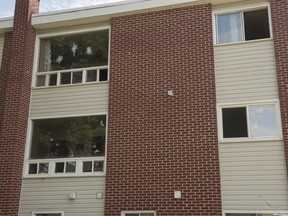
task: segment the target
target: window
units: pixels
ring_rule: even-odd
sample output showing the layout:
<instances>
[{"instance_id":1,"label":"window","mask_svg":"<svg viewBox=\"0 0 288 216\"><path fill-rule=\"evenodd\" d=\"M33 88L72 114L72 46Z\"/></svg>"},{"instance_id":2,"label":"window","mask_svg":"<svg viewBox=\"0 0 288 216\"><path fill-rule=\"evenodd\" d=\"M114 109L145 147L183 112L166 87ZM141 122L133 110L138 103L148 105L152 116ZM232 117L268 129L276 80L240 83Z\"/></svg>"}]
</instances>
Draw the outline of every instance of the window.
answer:
<instances>
[{"instance_id":1,"label":"window","mask_svg":"<svg viewBox=\"0 0 288 216\"><path fill-rule=\"evenodd\" d=\"M270 31L268 9L267 8L263 9L259 9L250 11L242 11L234 13L222 14L217 14L216 17L217 44L230 43L244 41L256 40L259 39L270 38Z\"/></svg>"},{"instance_id":2,"label":"window","mask_svg":"<svg viewBox=\"0 0 288 216\"><path fill-rule=\"evenodd\" d=\"M64 212L48 212L50 213L46 212L32 212L32 216L64 216Z\"/></svg>"},{"instance_id":3,"label":"window","mask_svg":"<svg viewBox=\"0 0 288 216\"><path fill-rule=\"evenodd\" d=\"M108 81L108 61L109 39L109 32L108 28L103 30L85 33L51 37L47 38L40 38L40 48L38 66L36 77L36 87L53 86L77 84L89 82L101 82Z\"/></svg>"},{"instance_id":4,"label":"window","mask_svg":"<svg viewBox=\"0 0 288 216\"><path fill-rule=\"evenodd\" d=\"M229 139L250 138L256 139L271 138L279 138L279 130L277 118L276 103L268 104L256 104L233 106L221 106L221 126L222 132L221 137L225 139Z\"/></svg>"},{"instance_id":5,"label":"window","mask_svg":"<svg viewBox=\"0 0 288 216\"><path fill-rule=\"evenodd\" d=\"M97 116L74 117L66 118L44 119L32 120L32 130L28 166L28 175L32 176L54 174L52 175L83 174L104 172L105 149L106 135L106 115L101 115Z\"/></svg>"},{"instance_id":6,"label":"window","mask_svg":"<svg viewBox=\"0 0 288 216\"><path fill-rule=\"evenodd\" d=\"M288 214L282 213L226 213L225 216L288 216Z\"/></svg>"},{"instance_id":7,"label":"window","mask_svg":"<svg viewBox=\"0 0 288 216\"><path fill-rule=\"evenodd\" d=\"M137 211L139 212L135 211L124 211L126 212L122 212L121 216L156 216L156 212L148 211Z\"/></svg>"}]
</instances>

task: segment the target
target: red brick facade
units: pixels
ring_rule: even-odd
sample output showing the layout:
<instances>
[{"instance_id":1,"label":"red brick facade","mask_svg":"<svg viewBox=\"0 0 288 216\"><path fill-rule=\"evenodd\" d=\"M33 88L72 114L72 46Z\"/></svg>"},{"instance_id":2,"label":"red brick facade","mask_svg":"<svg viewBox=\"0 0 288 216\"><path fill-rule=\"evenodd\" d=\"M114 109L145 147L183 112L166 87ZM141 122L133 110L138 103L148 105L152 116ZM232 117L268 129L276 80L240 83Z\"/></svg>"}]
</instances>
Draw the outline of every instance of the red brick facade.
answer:
<instances>
[{"instance_id":1,"label":"red brick facade","mask_svg":"<svg viewBox=\"0 0 288 216\"><path fill-rule=\"evenodd\" d=\"M157 216L222 215L221 207L220 178L217 135L215 86L212 32L211 5L197 6L129 16L113 19L111 26L111 67L109 97L109 120L106 191L105 204L105 216L111 216L120 215L121 210L157 210ZM173 193L177 190L182 191L182 198L176 200ZM173 90L174 96L167 96L167 90Z\"/></svg>"},{"instance_id":2,"label":"red brick facade","mask_svg":"<svg viewBox=\"0 0 288 216\"><path fill-rule=\"evenodd\" d=\"M287 26L288 20L288 7L287 0L271 0L271 10L272 18L273 34L275 50L276 61L278 80L279 93L280 103L282 118L282 124L284 140L286 160L286 164L288 168L288 24Z\"/></svg>"},{"instance_id":3,"label":"red brick facade","mask_svg":"<svg viewBox=\"0 0 288 216\"><path fill-rule=\"evenodd\" d=\"M17 0L16 3L13 31L5 35L4 57L2 63L0 76L6 84L1 83L1 94L3 98L0 103L1 107L0 144L1 152L0 157L1 161L0 166L0 215L11 216L18 215L19 203L21 188L23 163L25 147L30 98L32 73L34 53L35 35L35 31L31 25L31 14L38 11L39 0Z\"/></svg>"}]
</instances>

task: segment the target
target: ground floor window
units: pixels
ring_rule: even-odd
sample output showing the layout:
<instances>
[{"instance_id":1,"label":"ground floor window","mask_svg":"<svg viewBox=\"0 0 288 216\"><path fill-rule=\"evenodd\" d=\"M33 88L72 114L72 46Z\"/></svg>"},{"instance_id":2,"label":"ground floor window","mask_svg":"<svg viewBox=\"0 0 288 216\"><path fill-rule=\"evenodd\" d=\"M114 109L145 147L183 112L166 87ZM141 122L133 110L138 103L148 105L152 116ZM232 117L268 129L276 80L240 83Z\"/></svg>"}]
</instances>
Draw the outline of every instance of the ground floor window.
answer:
<instances>
[{"instance_id":1,"label":"ground floor window","mask_svg":"<svg viewBox=\"0 0 288 216\"><path fill-rule=\"evenodd\" d=\"M51 213L47 212L32 212L32 216L64 216L64 212L49 212Z\"/></svg>"},{"instance_id":2,"label":"ground floor window","mask_svg":"<svg viewBox=\"0 0 288 216\"><path fill-rule=\"evenodd\" d=\"M125 211L121 213L121 216L156 216L156 212L154 211Z\"/></svg>"},{"instance_id":3,"label":"ground floor window","mask_svg":"<svg viewBox=\"0 0 288 216\"><path fill-rule=\"evenodd\" d=\"M226 213L225 216L288 216L288 213Z\"/></svg>"}]
</instances>

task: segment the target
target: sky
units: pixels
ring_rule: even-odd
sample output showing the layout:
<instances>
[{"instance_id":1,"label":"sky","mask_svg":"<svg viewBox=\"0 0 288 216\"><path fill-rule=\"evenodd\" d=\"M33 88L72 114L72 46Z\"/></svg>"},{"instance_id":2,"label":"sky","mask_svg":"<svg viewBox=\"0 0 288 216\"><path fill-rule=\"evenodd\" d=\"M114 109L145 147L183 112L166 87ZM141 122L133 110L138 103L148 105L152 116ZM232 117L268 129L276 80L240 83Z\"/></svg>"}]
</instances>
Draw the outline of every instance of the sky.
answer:
<instances>
[{"instance_id":1,"label":"sky","mask_svg":"<svg viewBox=\"0 0 288 216\"><path fill-rule=\"evenodd\" d=\"M84 7L93 5L104 4L123 1L124 0L41 0L40 3L40 13L51 11L55 11L60 10L73 8ZM0 18L6 17L13 16L15 4L15 0L0 0Z\"/></svg>"}]
</instances>

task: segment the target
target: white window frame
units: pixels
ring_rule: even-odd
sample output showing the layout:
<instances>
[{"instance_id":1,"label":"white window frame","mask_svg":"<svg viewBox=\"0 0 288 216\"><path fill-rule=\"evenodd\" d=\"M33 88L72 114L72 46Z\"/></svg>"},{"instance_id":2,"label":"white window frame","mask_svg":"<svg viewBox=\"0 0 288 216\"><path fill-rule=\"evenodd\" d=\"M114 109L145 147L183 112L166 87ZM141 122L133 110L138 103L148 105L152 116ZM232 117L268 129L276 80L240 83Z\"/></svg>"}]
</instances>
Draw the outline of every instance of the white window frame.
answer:
<instances>
[{"instance_id":1,"label":"white window frame","mask_svg":"<svg viewBox=\"0 0 288 216\"><path fill-rule=\"evenodd\" d=\"M250 4L245 4L238 5L232 4L224 7L220 7L214 8L212 13L213 29L213 41L215 46L220 46L234 44L248 43L260 41L271 40L273 39L272 23L270 3L266 1L262 2L261 2ZM246 41L245 38L245 34L243 24L244 24L243 17L243 12L246 12L260 10L262 9L267 9L268 11L269 28L270 32L270 37L268 38L258 39ZM217 43L218 32L217 29L217 15L221 15L235 13L239 13L237 12L241 12L241 22L242 36L243 40L242 41L223 43Z\"/></svg>"},{"instance_id":2,"label":"white window frame","mask_svg":"<svg viewBox=\"0 0 288 216\"><path fill-rule=\"evenodd\" d=\"M32 88L38 89L45 88L53 88L58 87L69 86L86 85L96 83L108 83L110 75L110 55L111 33L111 29L110 25L106 24L101 25L93 26L87 26L79 28L69 28L63 31L59 30L49 32L37 33L36 37L35 48L33 73L32 80ZM70 69L64 70L45 72L38 72L39 65L40 51L40 43L41 39L45 38L61 36L72 34L77 34L93 32L102 30L109 30L108 58L108 65L104 66L85 68ZM61 73L70 72L77 72L82 70L82 83L76 83L72 84L72 82L69 84L60 84L60 77ZM92 70L93 69L97 69L97 80L92 82L86 82L86 73L88 69ZM108 72L107 81L103 81L99 82L99 70L107 68ZM57 74L57 84L54 86L49 86L48 83L49 82L48 77L51 74ZM46 75L45 86L36 86L37 78L38 75ZM72 80L72 75L71 78Z\"/></svg>"},{"instance_id":3,"label":"white window frame","mask_svg":"<svg viewBox=\"0 0 288 216\"><path fill-rule=\"evenodd\" d=\"M231 213L234 214L232 213L239 214L280 214L278 215L284 214L288 214L288 211L284 211L278 210L269 211L265 210L266 211L260 210L253 211L237 210L224 210L222 215L225 216L230 213L231 215Z\"/></svg>"},{"instance_id":4,"label":"white window frame","mask_svg":"<svg viewBox=\"0 0 288 216\"><path fill-rule=\"evenodd\" d=\"M36 216L38 214L61 214L61 216L64 216L64 211L32 211L31 216Z\"/></svg>"},{"instance_id":5,"label":"white window frame","mask_svg":"<svg viewBox=\"0 0 288 216\"><path fill-rule=\"evenodd\" d=\"M281 114L280 109L279 100L266 100L264 101L255 101L235 103L221 103L217 104L217 118L218 132L218 136L219 142L237 142L258 141L278 140L282 140L282 131ZM268 137L250 137L250 135L249 128L250 130L248 112L246 112L247 121L248 137L227 138L223 138L223 128L222 109L225 108L237 108L242 107L253 106L253 105L257 106L258 105L274 105L275 107L275 113L276 129L277 135L274 137L266 136Z\"/></svg>"},{"instance_id":6,"label":"white window frame","mask_svg":"<svg viewBox=\"0 0 288 216\"><path fill-rule=\"evenodd\" d=\"M156 216L156 211L145 211L141 210L143 211L123 211L121 212L121 216L126 216L126 214L137 214L148 213L152 214L151 213L155 214L153 215Z\"/></svg>"},{"instance_id":7,"label":"white window frame","mask_svg":"<svg viewBox=\"0 0 288 216\"><path fill-rule=\"evenodd\" d=\"M23 178L35 178L68 177L91 176L106 176L107 159L107 155L108 123L108 113L96 113L81 115L75 115L57 116L53 116L38 118L40 117L34 118L30 118L28 122L28 126L26 142L25 151L25 160L23 170ZM106 132L105 137L106 135L105 142L105 156L93 157L82 157L68 158L34 159L29 159L30 149L31 151L32 128L33 126L32 121L35 120L49 119L60 118L79 117L92 116L96 116L99 115L106 115ZM54 173L55 167L56 162L71 162L76 161L76 168L75 173ZM95 172L83 172L83 163L88 161L92 161L92 163L95 161L104 161L103 172L99 171ZM34 174L29 174L29 164L33 164L35 163L49 163L49 169L48 173Z\"/></svg>"}]
</instances>

